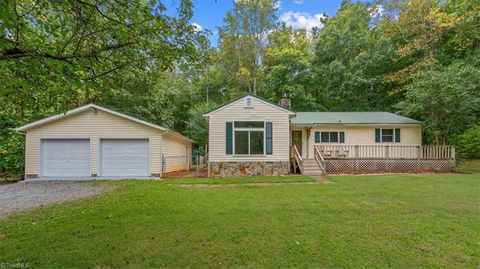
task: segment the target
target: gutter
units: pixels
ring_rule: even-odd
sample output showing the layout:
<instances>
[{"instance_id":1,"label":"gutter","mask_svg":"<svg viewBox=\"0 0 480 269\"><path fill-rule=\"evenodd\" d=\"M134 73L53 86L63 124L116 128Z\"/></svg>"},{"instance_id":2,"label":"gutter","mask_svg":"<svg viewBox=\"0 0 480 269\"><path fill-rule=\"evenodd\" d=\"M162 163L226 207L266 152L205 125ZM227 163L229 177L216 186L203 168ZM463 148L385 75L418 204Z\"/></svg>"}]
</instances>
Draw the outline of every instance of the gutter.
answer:
<instances>
[{"instance_id":1,"label":"gutter","mask_svg":"<svg viewBox=\"0 0 480 269\"><path fill-rule=\"evenodd\" d=\"M371 125L376 126L395 125L409 125L414 126L421 125L421 123L322 123L302 124L291 124L293 123L289 124L294 127L306 127L325 126L330 126L334 125L339 126L362 126Z\"/></svg>"}]
</instances>

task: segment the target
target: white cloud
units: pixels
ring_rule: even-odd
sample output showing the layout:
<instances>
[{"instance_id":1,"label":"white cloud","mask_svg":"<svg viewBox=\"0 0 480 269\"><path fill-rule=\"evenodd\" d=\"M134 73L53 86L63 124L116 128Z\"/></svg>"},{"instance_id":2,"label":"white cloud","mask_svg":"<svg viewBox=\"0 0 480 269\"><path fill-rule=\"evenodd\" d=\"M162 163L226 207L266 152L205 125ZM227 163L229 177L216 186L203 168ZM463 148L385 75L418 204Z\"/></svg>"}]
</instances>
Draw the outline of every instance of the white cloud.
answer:
<instances>
[{"instance_id":1,"label":"white cloud","mask_svg":"<svg viewBox=\"0 0 480 269\"><path fill-rule=\"evenodd\" d=\"M203 28L200 24L196 23L192 23L192 27L194 28L194 31L199 32L203 30Z\"/></svg>"},{"instance_id":2,"label":"white cloud","mask_svg":"<svg viewBox=\"0 0 480 269\"><path fill-rule=\"evenodd\" d=\"M290 26L295 29L305 29L309 31L314 27L323 28L323 24L320 20L326 16L320 13L312 15L302 12L297 12L289 11L284 13L280 16L280 20L288 26Z\"/></svg>"},{"instance_id":3,"label":"white cloud","mask_svg":"<svg viewBox=\"0 0 480 269\"><path fill-rule=\"evenodd\" d=\"M300 5L303 4L303 0L293 0L293 3Z\"/></svg>"}]
</instances>

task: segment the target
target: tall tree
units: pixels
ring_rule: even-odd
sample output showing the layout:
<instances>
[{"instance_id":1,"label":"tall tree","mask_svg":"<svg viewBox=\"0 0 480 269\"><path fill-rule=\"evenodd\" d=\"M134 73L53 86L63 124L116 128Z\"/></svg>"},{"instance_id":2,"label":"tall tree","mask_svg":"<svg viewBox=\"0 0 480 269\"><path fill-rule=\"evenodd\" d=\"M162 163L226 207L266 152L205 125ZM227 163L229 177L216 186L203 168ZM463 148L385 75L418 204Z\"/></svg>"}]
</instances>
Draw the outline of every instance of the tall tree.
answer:
<instances>
[{"instance_id":1,"label":"tall tree","mask_svg":"<svg viewBox=\"0 0 480 269\"><path fill-rule=\"evenodd\" d=\"M437 65L433 68L422 71L415 77L413 82L409 84L405 87L406 99L397 105L406 114L415 117L423 121L423 130L426 134L425 138L429 143L440 144L453 143L456 136L461 134L470 127L473 127L480 124L480 61L477 59L470 61L457 61L447 67Z\"/></svg>"},{"instance_id":2,"label":"tall tree","mask_svg":"<svg viewBox=\"0 0 480 269\"><path fill-rule=\"evenodd\" d=\"M259 71L262 64L262 58L266 44L266 37L269 31L275 28L276 24L276 18L277 0L239 0L235 1L233 10L228 12L224 20L225 25L219 28L219 37L220 59L222 67L226 77L229 78L229 87L233 95L247 91L256 94L261 85L261 75Z\"/></svg>"},{"instance_id":3,"label":"tall tree","mask_svg":"<svg viewBox=\"0 0 480 269\"><path fill-rule=\"evenodd\" d=\"M282 24L282 28L272 31L268 36L268 45L265 50L263 71L265 83L263 95L271 100L276 101L285 96L291 98L292 102L292 108L299 111L314 110L324 110L313 94L317 86L314 82L311 62L314 55L311 49L312 41L308 33L304 30L297 31Z\"/></svg>"},{"instance_id":4,"label":"tall tree","mask_svg":"<svg viewBox=\"0 0 480 269\"><path fill-rule=\"evenodd\" d=\"M387 81L397 85L391 92L397 95L404 85L408 84L415 75L425 69L433 68L438 60L438 52L445 34L457 23L458 17L444 10L445 4L439 1L431 0L411 0L409 1L389 1L387 6L397 15L393 17L387 17L383 25L385 35L391 39L395 44L397 54L396 61L401 63L398 67L399 69L389 75Z\"/></svg>"},{"instance_id":5,"label":"tall tree","mask_svg":"<svg viewBox=\"0 0 480 269\"><path fill-rule=\"evenodd\" d=\"M396 101L389 96L386 86L382 82L392 64L392 56L394 49L391 42L383 37L376 25L372 25L372 8L363 3L352 4L347 1L342 4L335 17L327 18L324 28L319 32L315 52L316 57L314 61L315 73L319 87L315 95L318 100L322 100L326 107L332 110L389 110L391 105Z\"/></svg>"}]
</instances>

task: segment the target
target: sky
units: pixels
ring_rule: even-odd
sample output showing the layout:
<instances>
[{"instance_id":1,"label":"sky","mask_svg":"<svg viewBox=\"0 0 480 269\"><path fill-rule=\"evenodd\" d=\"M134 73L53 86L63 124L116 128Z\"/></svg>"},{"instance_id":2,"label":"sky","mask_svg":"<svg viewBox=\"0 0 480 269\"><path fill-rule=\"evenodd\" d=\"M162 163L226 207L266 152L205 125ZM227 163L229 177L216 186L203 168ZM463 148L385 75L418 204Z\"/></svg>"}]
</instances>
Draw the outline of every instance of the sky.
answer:
<instances>
[{"instance_id":1,"label":"sky","mask_svg":"<svg viewBox=\"0 0 480 269\"><path fill-rule=\"evenodd\" d=\"M278 2L279 7L277 16L279 20L285 22L287 25L297 29L306 28L308 30L315 26L321 28L320 17L324 13L330 16L334 15L340 6L342 0L282 0ZM191 23L200 29L209 29L212 33L209 39L215 47L218 41L217 27L223 25L223 19L227 11L232 9L234 4L234 0L193 0L194 6L194 14ZM168 7L168 0L163 3Z\"/></svg>"}]
</instances>

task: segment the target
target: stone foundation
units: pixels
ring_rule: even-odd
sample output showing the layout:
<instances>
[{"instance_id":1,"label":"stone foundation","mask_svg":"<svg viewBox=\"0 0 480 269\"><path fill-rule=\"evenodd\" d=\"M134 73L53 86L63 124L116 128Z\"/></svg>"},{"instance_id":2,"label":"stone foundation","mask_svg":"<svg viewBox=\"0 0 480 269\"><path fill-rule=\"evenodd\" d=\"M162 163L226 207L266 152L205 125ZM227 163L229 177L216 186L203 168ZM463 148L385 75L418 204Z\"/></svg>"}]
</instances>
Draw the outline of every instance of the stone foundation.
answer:
<instances>
[{"instance_id":1,"label":"stone foundation","mask_svg":"<svg viewBox=\"0 0 480 269\"><path fill-rule=\"evenodd\" d=\"M26 179L28 179L38 178L38 175L36 174L26 174L25 178L26 176Z\"/></svg>"},{"instance_id":2,"label":"stone foundation","mask_svg":"<svg viewBox=\"0 0 480 269\"><path fill-rule=\"evenodd\" d=\"M209 172L210 177L242 177L265 176L273 176L288 175L288 162L210 162L209 164L210 174Z\"/></svg>"}]
</instances>

